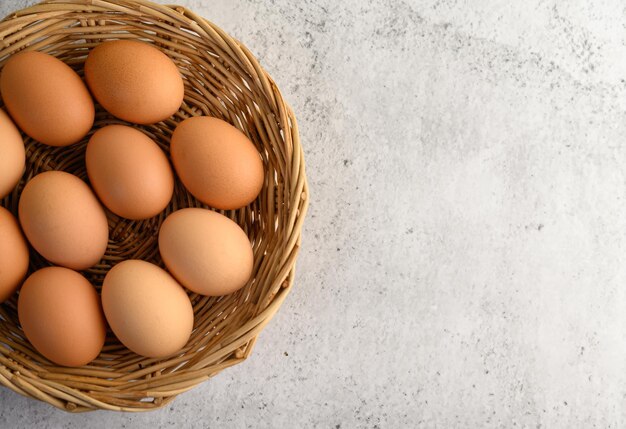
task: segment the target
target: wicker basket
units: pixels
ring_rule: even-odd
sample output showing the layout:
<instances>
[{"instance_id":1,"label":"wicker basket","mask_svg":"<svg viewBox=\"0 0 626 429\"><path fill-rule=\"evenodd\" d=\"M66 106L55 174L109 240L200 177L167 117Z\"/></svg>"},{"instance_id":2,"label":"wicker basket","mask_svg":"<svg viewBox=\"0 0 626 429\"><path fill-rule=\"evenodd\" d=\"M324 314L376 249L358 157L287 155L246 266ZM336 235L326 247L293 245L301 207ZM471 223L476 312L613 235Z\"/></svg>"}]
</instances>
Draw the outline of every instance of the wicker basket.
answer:
<instances>
[{"instance_id":1,"label":"wicker basket","mask_svg":"<svg viewBox=\"0 0 626 429\"><path fill-rule=\"evenodd\" d=\"M177 123L192 115L210 115L224 119L242 130L257 146L263 158L266 173L264 187L258 199L247 208L223 213L243 226L253 244L255 265L252 278L242 290L229 296L214 298L190 294L195 314L194 331L186 347L180 352L165 359L145 359L124 348L111 333L100 356L88 366L77 368L59 367L41 356L25 339L18 323L15 298L0 306L0 383L20 394L41 400L61 409L74 412L102 409L121 411L144 411L158 408L224 369L239 363L248 357L260 332L277 311L292 287L302 227L308 203L308 193L303 155L295 117L273 81L246 48L219 28L185 8L159 5L145 1L115 0L52 0L11 14L0 23L0 66L15 52L26 49L44 51L62 59L82 75L82 66L89 49L106 40L129 38L152 43L176 62L185 80L186 94L182 107L174 117L156 125L139 127L167 152L170 137ZM157 229L168 214L182 207L204 207L177 182L173 200L162 215L145 221L128 221L108 212L110 239L106 255L99 265L83 273L99 288L108 269L119 261L134 258L143 259L163 266L157 247ZM81 143L65 148L52 148L26 138L27 164L23 179L13 193L0 202L16 215L19 196L26 182L41 171L65 170L87 180L84 163L84 150L91 133ZM122 123L97 106L95 129L113 123ZM34 252L31 256L31 271L49 264Z\"/></svg>"}]
</instances>

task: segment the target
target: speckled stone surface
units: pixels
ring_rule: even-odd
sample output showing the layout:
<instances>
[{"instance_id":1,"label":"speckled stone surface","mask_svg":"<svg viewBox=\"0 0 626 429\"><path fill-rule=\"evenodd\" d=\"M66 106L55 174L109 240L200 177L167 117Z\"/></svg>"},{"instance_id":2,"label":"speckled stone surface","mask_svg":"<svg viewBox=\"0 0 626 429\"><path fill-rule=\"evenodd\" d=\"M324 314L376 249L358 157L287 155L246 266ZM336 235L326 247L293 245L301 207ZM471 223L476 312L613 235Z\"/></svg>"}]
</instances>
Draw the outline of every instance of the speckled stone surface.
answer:
<instances>
[{"instance_id":1,"label":"speckled stone surface","mask_svg":"<svg viewBox=\"0 0 626 429\"><path fill-rule=\"evenodd\" d=\"M623 3L615 0L562 1L530 0L524 2L473 0L376 1L192 0L183 2L243 41L270 71L297 112L306 152L312 199L295 289L275 319L262 334L250 359L210 380L161 411L138 415L99 412L72 416L0 388L0 427L73 428L138 427L240 428L563 427L625 427L626 415L626 13ZM0 6L3 15L30 2L3 1Z\"/></svg>"}]
</instances>

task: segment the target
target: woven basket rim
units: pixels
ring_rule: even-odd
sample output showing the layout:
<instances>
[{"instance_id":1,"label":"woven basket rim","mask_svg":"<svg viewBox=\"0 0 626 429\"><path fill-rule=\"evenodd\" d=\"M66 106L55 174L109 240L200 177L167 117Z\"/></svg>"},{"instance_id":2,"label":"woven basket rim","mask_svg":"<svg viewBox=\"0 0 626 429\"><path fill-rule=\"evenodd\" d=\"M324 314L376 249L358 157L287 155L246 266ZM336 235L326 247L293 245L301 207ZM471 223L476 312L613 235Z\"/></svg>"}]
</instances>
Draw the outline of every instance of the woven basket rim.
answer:
<instances>
[{"instance_id":1,"label":"woven basket rim","mask_svg":"<svg viewBox=\"0 0 626 429\"><path fill-rule=\"evenodd\" d=\"M280 134L282 147L270 147L268 159L285 159L279 168L288 180L280 188L288 199L274 196L274 188L263 189L268 201L284 209L281 219L275 219L284 229L284 239L272 249L278 256L276 267L261 260L254 276L277 270L264 284L270 284L258 300L258 311L248 318L234 331L223 336L217 345L204 354L206 349L200 348L168 361L166 366L155 360L137 360L137 370L128 371L85 368L70 369L43 363L19 338L19 331L13 327L4 327L12 309L0 308L0 384L22 395L42 401L68 412L103 410L137 412L158 409L170 403L179 394L192 389L224 369L244 361L251 353L259 334L274 316L293 287L296 261L300 249L303 224L309 206L309 189L306 175L303 149L300 142L297 120L291 107L286 103L274 81L247 48L216 25L183 6L158 4L145 0L49 0L9 14L0 22L0 62L4 62L9 55L23 49L47 49L81 31L85 32L107 27L107 20L136 19L136 23L154 26L157 42L182 58L187 51L182 42L177 45L176 36L200 39L221 53L212 65L220 73L231 73L242 79L243 85L233 87L242 94L239 99L230 100L232 91L215 97L221 101L244 104L248 96L259 110L251 109L247 122L263 132L263 144ZM258 224L259 219L247 211L230 215L246 224L252 219ZM198 300L198 308L223 305L229 298L221 300ZM18 190L4 203L14 208ZM81 24L68 31L67 23L73 20ZM213 329L229 324L225 315L223 325L212 322ZM159 31L172 35L169 40L161 37ZM177 363L188 365L179 371L174 367ZM184 114L198 114L190 108ZM241 308L245 307L247 300L238 304ZM102 16L102 22L94 20L96 16ZM122 33L111 33L116 36L127 37ZM85 15L84 23L79 17L80 13ZM202 356L191 364L190 359ZM263 242L271 239L261 235ZM270 106L265 112L260 106ZM225 114L231 111L224 107ZM208 69L207 76L214 70ZM214 97L207 92L206 97Z\"/></svg>"}]
</instances>

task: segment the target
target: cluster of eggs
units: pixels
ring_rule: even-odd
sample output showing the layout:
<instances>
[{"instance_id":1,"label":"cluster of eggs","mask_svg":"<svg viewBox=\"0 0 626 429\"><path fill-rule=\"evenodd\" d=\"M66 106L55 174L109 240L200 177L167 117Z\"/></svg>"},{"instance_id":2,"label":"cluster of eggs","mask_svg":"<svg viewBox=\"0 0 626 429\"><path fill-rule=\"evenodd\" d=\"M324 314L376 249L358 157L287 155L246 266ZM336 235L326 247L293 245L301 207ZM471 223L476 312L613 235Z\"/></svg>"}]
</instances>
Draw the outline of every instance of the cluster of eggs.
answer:
<instances>
[{"instance_id":1,"label":"cluster of eggs","mask_svg":"<svg viewBox=\"0 0 626 429\"><path fill-rule=\"evenodd\" d=\"M14 191L25 170L25 148L20 130L38 142L51 146L67 146L80 142L93 128L95 113L94 99L111 114L130 125L112 124L94 131L86 146L85 165L90 184L65 171L46 171L31 178L20 193L17 218L0 205L0 303L7 300L18 291L18 317L26 338L43 356L60 365L83 366L98 356L105 342L106 324L124 345L139 355L158 359L180 351L190 339L194 322L193 309L185 288L200 295L219 296L235 292L247 283L253 270L253 254L250 240L238 224L222 214L203 208L184 208L175 211L164 220L158 234L158 248L167 270L141 259L121 261L106 273L100 293L79 271L94 267L104 258L109 242L109 226L106 210L129 220L144 220L161 214L172 201L176 175L193 196L214 209L229 210L247 206L259 196L264 180L263 162L257 149L243 133L225 121L207 116L190 117L177 124L168 145L173 169L164 150L146 133L130 124L146 125L166 120L180 109L186 92L180 70L168 56L145 42L122 40L102 43L90 51L84 65L85 82L69 65L48 54L32 51L15 54L7 61L0 76L0 89L8 114L0 109L0 199ZM27 275L29 266L29 245L52 265Z\"/></svg>"}]
</instances>

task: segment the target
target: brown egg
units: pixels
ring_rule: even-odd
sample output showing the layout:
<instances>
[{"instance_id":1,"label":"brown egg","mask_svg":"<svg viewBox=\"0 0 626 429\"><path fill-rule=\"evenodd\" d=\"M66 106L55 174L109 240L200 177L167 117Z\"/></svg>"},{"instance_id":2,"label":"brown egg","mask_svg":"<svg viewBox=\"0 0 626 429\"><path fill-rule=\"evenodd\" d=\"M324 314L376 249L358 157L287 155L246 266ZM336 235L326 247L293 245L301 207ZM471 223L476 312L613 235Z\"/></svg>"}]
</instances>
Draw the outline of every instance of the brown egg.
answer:
<instances>
[{"instance_id":1,"label":"brown egg","mask_svg":"<svg viewBox=\"0 0 626 429\"><path fill-rule=\"evenodd\" d=\"M53 56L35 51L29 51L13 55L4 66L0 78L0 90L7 109L19 127L32 138L42 143L53 146L66 146L80 141L90 130L94 122L95 110L93 102L88 90L78 74L67 65Z\"/></svg>"},{"instance_id":2,"label":"brown egg","mask_svg":"<svg viewBox=\"0 0 626 429\"><path fill-rule=\"evenodd\" d=\"M112 125L99 129L91 138L86 149L86 165L91 184L103 204L119 216L135 220L146 219L155 216L165 209L172 197L174 186L174 176L166 155L153 140L137 129L121 125Z\"/></svg>"},{"instance_id":3,"label":"brown egg","mask_svg":"<svg viewBox=\"0 0 626 429\"><path fill-rule=\"evenodd\" d=\"M177 211L169 216L162 225L159 235L159 249L164 262L171 273L181 284L192 291L202 295L217 296L229 294L243 287L250 278L253 267L253 254L251 245L244 231L234 222L221 214L208 210L197 208L188 208Z\"/></svg>"},{"instance_id":4,"label":"brown egg","mask_svg":"<svg viewBox=\"0 0 626 429\"><path fill-rule=\"evenodd\" d=\"M29 181L22 192L18 208L19 219L25 234L32 246L45 258L52 263L77 270L87 269L100 261L106 251L108 240L108 223L104 210L89 187L77 177L65 172L51 171L39 174Z\"/></svg>"},{"instance_id":5,"label":"brown egg","mask_svg":"<svg viewBox=\"0 0 626 429\"><path fill-rule=\"evenodd\" d=\"M0 206L0 303L5 301L11 297L14 292L18 289L27 273L29 262L29 250L25 239L17 221L9 211Z\"/></svg>"},{"instance_id":6,"label":"brown egg","mask_svg":"<svg viewBox=\"0 0 626 429\"><path fill-rule=\"evenodd\" d=\"M42 355L56 364L73 367L85 365L98 356L105 342L106 326L101 307L100 299L96 291L87 279L78 273L69 269L60 267L47 267L35 272L25 281L18 298L18 315L20 323L28 340Z\"/></svg>"},{"instance_id":7,"label":"brown egg","mask_svg":"<svg viewBox=\"0 0 626 429\"><path fill-rule=\"evenodd\" d=\"M181 106L184 96L184 85L180 72L173 61L161 51L147 43L129 40L108 41L99 45L90 52L85 63L85 79L95 98L109 112L120 119L139 124L153 124L171 117Z\"/></svg>"},{"instance_id":8,"label":"brown egg","mask_svg":"<svg viewBox=\"0 0 626 429\"><path fill-rule=\"evenodd\" d=\"M193 117L185 120L177 126L172 136L170 152L175 169L186 188L199 200L213 207L224 210L241 208L251 203L258 195L262 187L264 178L263 165L258 151L249 139L240 131L226 122L213 117Z\"/></svg>"},{"instance_id":9,"label":"brown egg","mask_svg":"<svg viewBox=\"0 0 626 429\"><path fill-rule=\"evenodd\" d=\"M182 287L168 273L157 266L141 260L126 260L113 267L106 275L102 289L102 298L104 313L111 328L120 341L133 352L143 356L156 358L168 356L178 351L185 346L192 332L194 315L190 300Z\"/></svg>"},{"instance_id":10,"label":"brown egg","mask_svg":"<svg viewBox=\"0 0 626 429\"><path fill-rule=\"evenodd\" d=\"M23 140L19 131L9 116L2 110L0 110L0 199L9 194L15 187L19 181L24 171L25 161L25 150Z\"/></svg>"}]
</instances>

